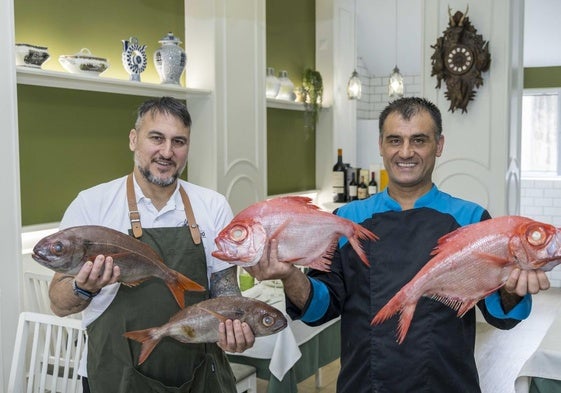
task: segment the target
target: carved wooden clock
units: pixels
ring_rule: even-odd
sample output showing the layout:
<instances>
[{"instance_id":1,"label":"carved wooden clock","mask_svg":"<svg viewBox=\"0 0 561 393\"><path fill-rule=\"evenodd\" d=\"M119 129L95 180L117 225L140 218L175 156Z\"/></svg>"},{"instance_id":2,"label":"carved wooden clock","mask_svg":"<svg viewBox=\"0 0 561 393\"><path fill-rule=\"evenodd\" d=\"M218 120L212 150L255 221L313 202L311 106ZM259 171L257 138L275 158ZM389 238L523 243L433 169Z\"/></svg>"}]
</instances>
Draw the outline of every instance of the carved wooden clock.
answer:
<instances>
[{"instance_id":1,"label":"carved wooden clock","mask_svg":"<svg viewBox=\"0 0 561 393\"><path fill-rule=\"evenodd\" d=\"M430 47L435 50L431 57L432 65L431 76L436 76L437 80L436 88L441 88L441 80L445 81L447 89L445 96L450 102L449 110L453 112L457 109L461 109L463 113L467 113L467 105L476 95L474 89L479 88L483 83L482 72L489 70L491 59L487 43L471 24L467 16L469 5L465 13L458 11L452 16L450 8L448 9L449 17L449 26L437 40L436 44Z\"/></svg>"}]
</instances>

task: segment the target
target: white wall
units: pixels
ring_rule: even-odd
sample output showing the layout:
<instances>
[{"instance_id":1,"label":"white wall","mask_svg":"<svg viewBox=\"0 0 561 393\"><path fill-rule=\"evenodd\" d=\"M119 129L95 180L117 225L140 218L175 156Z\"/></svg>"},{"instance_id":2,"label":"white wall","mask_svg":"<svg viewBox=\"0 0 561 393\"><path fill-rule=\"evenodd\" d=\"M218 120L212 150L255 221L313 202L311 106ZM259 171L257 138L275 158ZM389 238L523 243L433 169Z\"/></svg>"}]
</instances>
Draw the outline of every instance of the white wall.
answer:
<instances>
[{"instance_id":1,"label":"white wall","mask_svg":"<svg viewBox=\"0 0 561 393\"><path fill-rule=\"evenodd\" d=\"M18 141L16 77L15 61L6 61L15 58L14 42L13 1L0 1L0 10L1 19L0 28L0 53L4 54L5 60L0 63L0 117L2 121L2 143L0 143L0 166L2 170L2 191L0 195L0 268L2 272L0 278L0 390L6 391L10 369L18 317L22 303L21 286L21 245L20 233L21 221Z\"/></svg>"}]
</instances>

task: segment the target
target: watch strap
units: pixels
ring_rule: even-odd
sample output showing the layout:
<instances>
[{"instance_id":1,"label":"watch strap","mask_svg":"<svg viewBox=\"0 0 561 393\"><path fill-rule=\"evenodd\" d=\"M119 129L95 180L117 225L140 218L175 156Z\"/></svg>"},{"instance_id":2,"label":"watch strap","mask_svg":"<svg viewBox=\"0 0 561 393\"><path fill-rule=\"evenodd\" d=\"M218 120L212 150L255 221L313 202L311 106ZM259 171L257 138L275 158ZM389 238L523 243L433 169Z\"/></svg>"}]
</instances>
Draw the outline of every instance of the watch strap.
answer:
<instances>
[{"instance_id":1,"label":"watch strap","mask_svg":"<svg viewBox=\"0 0 561 393\"><path fill-rule=\"evenodd\" d=\"M72 286L74 294L80 298L84 300L91 300L91 299L99 294L100 290L93 292L88 291L77 286L75 278L72 283Z\"/></svg>"}]
</instances>

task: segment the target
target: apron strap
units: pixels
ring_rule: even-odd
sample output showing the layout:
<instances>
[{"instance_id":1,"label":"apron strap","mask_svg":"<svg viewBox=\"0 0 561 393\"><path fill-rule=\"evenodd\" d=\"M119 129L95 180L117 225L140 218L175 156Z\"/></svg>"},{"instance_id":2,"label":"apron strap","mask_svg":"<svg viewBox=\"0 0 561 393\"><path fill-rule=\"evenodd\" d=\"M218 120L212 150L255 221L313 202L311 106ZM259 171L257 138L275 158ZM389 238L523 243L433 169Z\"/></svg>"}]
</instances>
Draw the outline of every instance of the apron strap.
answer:
<instances>
[{"instance_id":1,"label":"apron strap","mask_svg":"<svg viewBox=\"0 0 561 393\"><path fill-rule=\"evenodd\" d=\"M137 207L136 200L133 183L133 174L128 174L126 187L127 189L127 197L129 212L129 218L131 223L131 227L133 234L134 238L140 238L142 235L142 229L140 219L140 215Z\"/></svg>"},{"instance_id":2,"label":"apron strap","mask_svg":"<svg viewBox=\"0 0 561 393\"><path fill-rule=\"evenodd\" d=\"M136 197L134 192L133 177L132 173L127 176L127 182L126 186L127 190L127 197L129 212L129 217L134 238L140 238L142 235L142 230L139 213L136 202ZM197 245L201 243L201 237L199 228L196 222L189 198L183 187L179 186L179 191L183 202L188 225L193 241Z\"/></svg>"},{"instance_id":3,"label":"apron strap","mask_svg":"<svg viewBox=\"0 0 561 393\"><path fill-rule=\"evenodd\" d=\"M201 244L201 238L199 228L196 222L189 198L183 187L179 186L179 190L184 206L190 232L192 237L195 244Z\"/></svg>"}]
</instances>

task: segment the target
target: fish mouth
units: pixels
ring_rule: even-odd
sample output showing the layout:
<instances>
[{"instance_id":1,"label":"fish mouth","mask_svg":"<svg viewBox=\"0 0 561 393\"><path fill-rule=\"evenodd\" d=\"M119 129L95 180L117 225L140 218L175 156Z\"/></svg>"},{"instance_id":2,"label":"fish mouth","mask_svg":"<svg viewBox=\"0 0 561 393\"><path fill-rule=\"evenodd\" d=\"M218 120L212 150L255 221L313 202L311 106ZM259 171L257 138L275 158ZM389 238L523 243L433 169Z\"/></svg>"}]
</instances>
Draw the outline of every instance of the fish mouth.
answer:
<instances>
[{"instance_id":1,"label":"fish mouth","mask_svg":"<svg viewBox=\"0 0 561 393\"><path fill-rule=\"evenodd\" d=\"M31 255L32 259L33 259L37 262L41 263L42 262L48 262L48 259L46 255L40 251L37 251L35 249Z\"/></svg>"},{"instance_id":2,"label":"fish mouth","mask_svg":"<svg viewBox=\"0 0 561 393\"><path fill-rule=\"evenodd\" d=\"M216 250L211 253L212 256L216 258L220 259L224 261L234 261L238 259L232 256L228 253L222 250Z\"/></svg>"}]
</instances>

